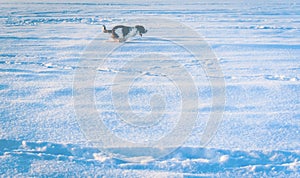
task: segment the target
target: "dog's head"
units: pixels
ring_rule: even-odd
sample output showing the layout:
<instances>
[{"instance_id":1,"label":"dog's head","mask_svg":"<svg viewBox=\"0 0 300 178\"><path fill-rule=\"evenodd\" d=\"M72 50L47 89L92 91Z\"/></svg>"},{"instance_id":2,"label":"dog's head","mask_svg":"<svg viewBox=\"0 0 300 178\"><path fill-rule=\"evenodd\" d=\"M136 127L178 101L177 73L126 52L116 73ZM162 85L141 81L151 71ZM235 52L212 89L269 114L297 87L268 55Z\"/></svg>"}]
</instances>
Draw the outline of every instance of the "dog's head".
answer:
<instances>
[{"instance_id":1,"label":"dog's head","mask_svg":"<svg viewBox=\"0 0 300 178\"><path fill-rule=\"evenodd\" d=\"M139 33L139 34L141 37L143 33L144 35L147 31L143 26L137 25L135 27Z\"/></svg>"}]
</instances>

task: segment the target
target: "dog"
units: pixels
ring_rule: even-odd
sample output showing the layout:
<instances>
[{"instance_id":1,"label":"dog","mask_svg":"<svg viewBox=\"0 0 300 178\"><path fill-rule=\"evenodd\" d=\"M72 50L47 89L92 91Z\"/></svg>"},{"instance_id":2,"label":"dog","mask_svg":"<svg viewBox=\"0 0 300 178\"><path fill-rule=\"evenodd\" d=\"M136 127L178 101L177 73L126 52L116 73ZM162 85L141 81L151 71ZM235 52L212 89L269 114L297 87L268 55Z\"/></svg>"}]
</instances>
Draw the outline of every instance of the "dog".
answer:
<instances>
[{"instance_id":1,"label":"dog","mask_svg":"<svg viewBox=\"0 0 300 178\"><path fill-rule=\"evenodd\" d=\"M140 25L136 25L135 27L132 27L120 25L114 27L110 30L107 30L105 25L103 25L102 30L105 33L110 33L112 38L117 41L121 42L125 42L128 38L136 36L138 33L142 38L142 34L145 34L147 31L144 27Z\"/></svg>"}]
</instances>

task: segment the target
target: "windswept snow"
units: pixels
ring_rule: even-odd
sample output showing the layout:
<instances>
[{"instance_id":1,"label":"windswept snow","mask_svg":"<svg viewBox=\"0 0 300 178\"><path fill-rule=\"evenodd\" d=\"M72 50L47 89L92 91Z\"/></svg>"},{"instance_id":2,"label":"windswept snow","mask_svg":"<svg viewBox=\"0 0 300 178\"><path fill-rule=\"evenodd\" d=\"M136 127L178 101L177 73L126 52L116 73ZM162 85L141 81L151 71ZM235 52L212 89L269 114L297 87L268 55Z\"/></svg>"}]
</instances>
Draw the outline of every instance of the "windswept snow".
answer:
<instances>
[{"instance_id":1,"label":"windswept snow","mask_svg":"<svg viewBox=\"0 0 300 178\"><path fill-rule=\"evenodd\" d=\"M244 2L230 1L191 1L176 3L169 0L163 1L153 0L145 2L139 1L82 1L78 2L44 1L14 1L0 2L0 156L0 176L37 176L62 176L137 177L272 177L300 177L300 108L300 66L299 62L300 50L300 20L300 6L298 1L279 2L275 1ZM121 52L111 54L111 59L101 66L97 66L94 91L95 107L109 118L114 114L111 99L112 79L119 74L140 74L133 81L128 93L130 106L134 113L140 116L151 113L151 104L158 107L150 98L154 96L169 113L163 120L148 120L151 124L160 122L155 129L129 129L115 120L104 120L108 128L119 136L135 142L155 140L164 136L175 127L178 117L177 109L182 107L180 92L172 80L166 80L163 73L157 73L163 64L147 63L150 67L143 71L124 66L127 61L141 53L142 45L147 46L148 51L173 56L178 63L169 67L175 70L182 67L189 71L198 89L198 115L191 133L182 146L170 154L155 160L150 156L143 158L141 162L132 162L112 157L98 149L85 135L76 116L74 106L74 77L86 48L92 42L111 43L107 34L102 34L101 27L105 24L110 30L114 25L129 24L136 18L149 19L153 17L164 17L183 23L201 35L210 46L215 55L222 70L225 82L225 103L222 121L211 141L204 147L200 146L201 139L211 111L212 93L205 71L199 70L203 66L211 66L210 60L200 61L194 59L183 49L151 35L151 27L146 27L149 31L141 38L139 37L117 49ZM167 100L162 100L155 92L165 92ZM165 84L158 88L144 84ZM183 33L178 39L189 36Z\"/></svg>"},{"instance_id":2,"label":"windswept snow","mask_svg":"<svg viewBox=\"0 0 300 178\"><path fill-rule=\"evenodd\" d=\"M48 142L25 142L10 140L0 140L1 145L0 149L1 157L1 174L8 175L36 176L40 175L51 176L69 175L70 176L92 176L96 175L103 176L112 176L123 175L124 177L139 176L179 176L177 177L192 175L204 176L208 175L227 176L236 176L240 175L257 176L274 176L280 174L288 174L292 176L299 175L300 157L299 152L291 151L246 151L224 150L208 148L200 148L182 147L166 157L153 161L137 163L128 162L112 158L91 147L81 147L77 145L69 144L59 144Z\"/></svg>"}]
</instances>

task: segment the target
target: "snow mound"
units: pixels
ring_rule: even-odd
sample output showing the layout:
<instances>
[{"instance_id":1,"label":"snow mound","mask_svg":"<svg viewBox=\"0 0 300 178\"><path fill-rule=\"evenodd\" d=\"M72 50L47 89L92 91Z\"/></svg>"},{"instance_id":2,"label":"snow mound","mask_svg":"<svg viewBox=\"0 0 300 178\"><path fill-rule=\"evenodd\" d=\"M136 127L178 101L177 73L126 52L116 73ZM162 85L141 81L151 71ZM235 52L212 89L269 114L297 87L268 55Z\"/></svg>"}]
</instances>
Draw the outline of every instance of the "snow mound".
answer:
<instances>
[{"instance_id":1,"label":"snow mound","mask_svg":"<svg viewBox=\"0 0 300 178\"><path fill-rule=\"evenodd\" d=\"M26 175L30 176L47 175L75 175L79 176L90 175L112 175L116 176L122 172L123 175L126 172L128 176L136 175L146 171L151 172L155 170L156 174L162 172L167 175L208 175L212 174L216 175L220 174L237 174L244 175L248 174L253 175L268 175L272 176L277 175L299 175L300 159L300 153L295 151L238 151L209 148L202 148L182 147L163 158L153 161L144 161L136 163L119 160L106 155L97 149L92 147L82 147L78 145L70 144L60 144L48 142L31 142L12 140L6 140L2 139L0 142L0 159L1 165L0 174L5 175Z\"/></svg>"}]
</instances>

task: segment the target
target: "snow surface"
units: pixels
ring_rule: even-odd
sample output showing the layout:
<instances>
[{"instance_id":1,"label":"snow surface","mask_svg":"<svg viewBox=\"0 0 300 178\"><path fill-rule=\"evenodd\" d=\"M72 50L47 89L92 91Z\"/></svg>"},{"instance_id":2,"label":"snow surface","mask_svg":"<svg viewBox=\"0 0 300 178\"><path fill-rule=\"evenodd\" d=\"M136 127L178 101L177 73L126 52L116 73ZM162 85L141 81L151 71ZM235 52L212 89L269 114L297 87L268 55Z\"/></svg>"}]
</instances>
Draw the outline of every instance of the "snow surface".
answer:
<instances>
[{"instance_id":1,"label":"snow surface","mask_svg":"<svg viewBox=\"0 0 300 178\"><path fill-rule=\"evenodd\" d=\"M0 120L0 176L88 176L111 177L268 177L300 177L300 65L299 61L300 51L300 6L299 1L262 1L256 2L234 1L190 1L182 2L150 0L151 1L72 1L65 3L58 1L1 1L0 6ZM212 94L204 72L197 70L202 63L196 60L189 61L180 59L187 54L172 46L151 36L151 30L141 38L138 37L119 49L128 59L136 55L141 44L148 45L149 50L163 54L175 50L181 54L177 57L180 65L189 70L197 86L199 98L198 115L190 135L182 146L166 156L154 160L150 157L136 163L112 157L97 148L87 137L80 126L74 106L74 77L86 48L93 41L109 43L107 34L102 34L101 29L103 24L110 28L119 24L130 24L130 19L152 17L156 16L173 19L186 25L203 36L216 55L224 76L225 84L225 103L222 121L211 141L204 148L200 143L211 110ZM180 91L170 82L149 71L139 71L143 77L137 78L128 92L130 96L131 109L139 116L151 113L150 92L164 91L167 96L165 108L169 111L167 119L172 119L168 125L163 121L156 129L132 130L123 127L113 128L118 122L112 119L105 122L119 137L138 142L147 136L149 140L162 137L173 129L178 115L176 108L181 108ZM97 75L95 79L95 104L98 111L111 111L110 99L111 86L109 82L118 72L133 73L135 69L128 68L124 70L119 69L124 63L124 56L114 52L111 61L97 68ZM164 84L161 88L144 86L145 83L157 83L158 81ZM113 111L105 114L114 115ZM153 68L161 67L156 64Z\"/></svg>"}]
</instances>

